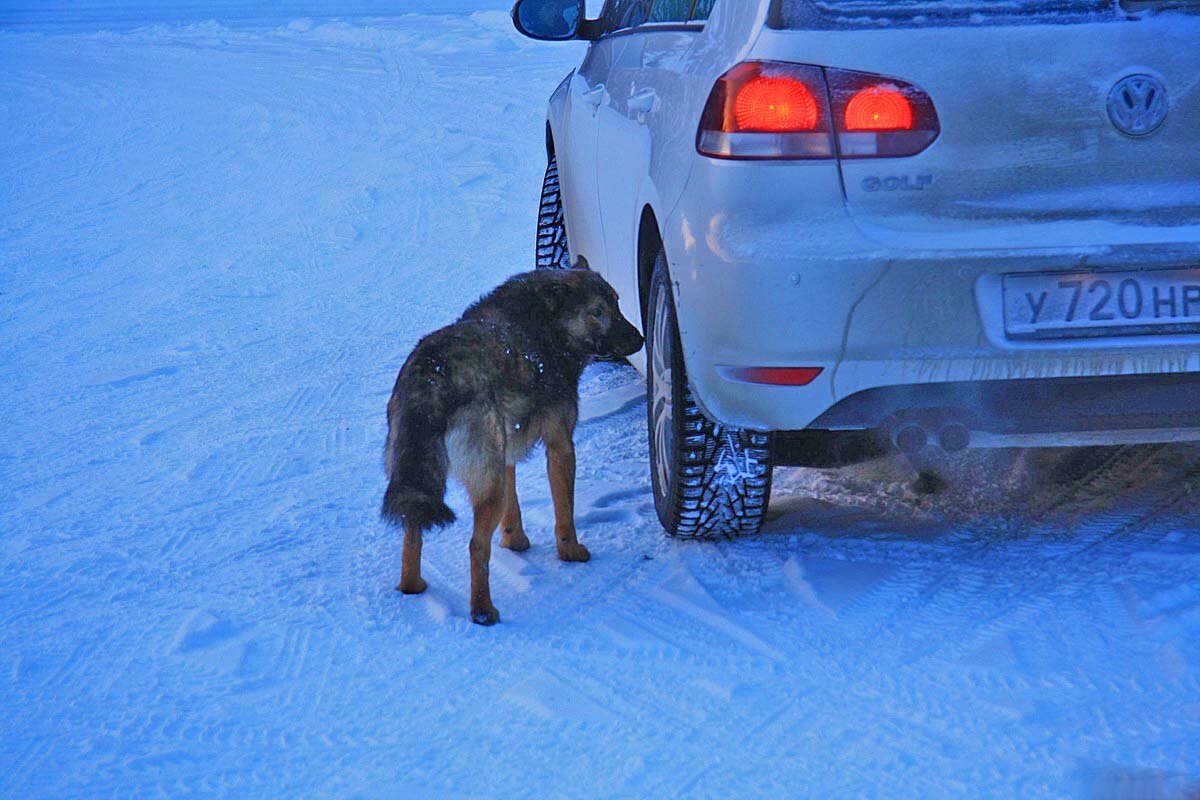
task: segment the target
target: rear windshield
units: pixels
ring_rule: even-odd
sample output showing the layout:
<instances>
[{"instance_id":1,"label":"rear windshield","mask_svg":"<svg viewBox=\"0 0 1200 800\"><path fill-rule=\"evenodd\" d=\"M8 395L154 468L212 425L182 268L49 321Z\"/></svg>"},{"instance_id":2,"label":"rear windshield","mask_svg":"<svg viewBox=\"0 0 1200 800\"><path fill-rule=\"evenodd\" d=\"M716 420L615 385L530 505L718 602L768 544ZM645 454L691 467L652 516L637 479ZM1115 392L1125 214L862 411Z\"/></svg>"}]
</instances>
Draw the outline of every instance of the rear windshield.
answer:
<instances>
[{"instance_id":1,"label":"rear windshield","mask_svg":"<svg viewBox=\"0 0 1200 800\"><path fill-rule=\"evenodd\" d=\"M1155 2L1149 0L956 0L775 0L771 22L772 27L790 29L837 29L1005 24L1029 22L1064 23L1126 19L1128 14L1190 4L1177 2Z\"/></svg>"}]
</instances>

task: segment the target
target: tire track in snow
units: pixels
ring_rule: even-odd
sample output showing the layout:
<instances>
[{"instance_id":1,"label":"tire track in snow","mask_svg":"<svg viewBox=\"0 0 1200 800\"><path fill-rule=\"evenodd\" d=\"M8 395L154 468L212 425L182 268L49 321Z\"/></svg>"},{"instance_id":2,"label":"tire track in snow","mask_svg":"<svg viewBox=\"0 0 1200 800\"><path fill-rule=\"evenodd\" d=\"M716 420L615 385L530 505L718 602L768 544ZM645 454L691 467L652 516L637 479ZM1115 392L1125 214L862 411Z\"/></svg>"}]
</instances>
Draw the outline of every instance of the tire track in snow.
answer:
<instances>
[{"instance_id":1,"label":"tire track in snow","mask_svg":"<svg viewBox=\"0 0 1200 800\"><path fill-rule=\"evenodd\" d=\"M1075 477L1048 503L1074 522L1068 530L1055 533L1053 523L1037 523L1029 517L1004 527L1008 533L997 540L995 520L968 521L962 534L939 537L915 547L902 542L894 555L902 555L907 564L857 602L837 612L876 622L866 634L853 633L867 654L871 643L893 637L906 644L884 662L902 674L932 659L937 666L925 672L932 677L950 672L955 677L932 680L910 702L909 708L924 708L950 686L968 679L981 691L988 685L1004 693L1037 693L1041 689L1007 668L995 675L964 670L971 655L998 642L1015 649L1013 669L1024 659L1016 633L1026 640L1059 615L1059 604L1076 598L1081 588L1090 595L1112 593L1105 571L1143 550L1152 550L1169 529L1173 516L1183 522L1196 507L1194 486L1199 463L1180 473L1163 464L1165 449L1144 447L1140 452L1119 451ZM1052 683L1067 693L1094 691L1085 667L1046 663ZM1133 682L1120 687L1124 696L1152 698L1153 688ZM809 537L807 542L837 551L841 543ZM1128 613L1108 616L1126 631L1131 630ZM886 695L895 689L876 688ZM948 575L941 563L953 568Z\"/></svg>"},{"instance_id":2,"label":"tire track in snow","mask_svg":"<svg viewBox=\"0 0 1200 800\"><path fill-rule=\"evenodd\" d=\"M1062 545L1046 559L1045 548L1035 571L1029 575L1027 567L1009 578L1017 582L1006 592L996 592L996 576L983 571L968 572L952 584L936 573L928 577L921 591L902 604L892 603L885 593L881 599L892 607L892 613L877 632L902 625L908 637L927 640L929 644L911 651L908 660L913 662L933 656L956 663L985 642L1012 630L1020 630L1039 617L1053 617L1053 600L1059 586L1093 586L1091 553L1104 547L1106 564L1114 558L1123 561L1132 553L1152 544L1164 534L1154 534L1150 542L1140 535L1121 542L1120 538L1161 523L1170 513L1187 507L1186 501L1194 497L1194 481L1200 473L1200 465L1159 487L1143 487L1140 493L1122 496L1121 491L1137 486L1128 476L1140 474L1129 469L1131 462L1141 468L1162 453L1158 448L1149 453L1133 454L1119 453L1073 484L1073 488L1092 488L1097 484L1112 491L1124 501L1121 508L1093 514L1076 523ZM993 606L981 622L978 601L993 599L998 595L1012 600ZM999 545L987 542L980 555L997 552ZM1054 500L1060 509L1066 505L1063 493ZM928 611L941 609L931 618ZM990 569L986 561L980 567Z\"/></svg>"},{"instance_id":3,"label":"tire track in snow","mask_svg":"<svg viewBox=\"0 0 1200 800\"><path fill-rule=\"evenodd\" d=\"M9 788L27 786L26 778L33 772L40 768L41 764L49 757L55 747L49 738L30 740L4 772L6 773L0 779L0 787ZM16 792L9 796L18 796Z\"/></svg>"},{"instance_id":4,"label":"tire track in snow","mask_svg":"<svg viewBox=\"0 0 1200 800\"><path fill-rule=\"evenodd\" d=\"M1057 487L1058 491L1041 501L1039 510L1043 515L1060 512L1084 505L1094 506L1097 498L1102 498L1110 502L1120 498L1124 492L1139 488L1149 466L1168 450L1167 445L1149 445L1145 446L1128 446L1117 448L1110 454L1099 452L1102 462L1076 480L1070 480Z\"/></svg>"}]
</instances>

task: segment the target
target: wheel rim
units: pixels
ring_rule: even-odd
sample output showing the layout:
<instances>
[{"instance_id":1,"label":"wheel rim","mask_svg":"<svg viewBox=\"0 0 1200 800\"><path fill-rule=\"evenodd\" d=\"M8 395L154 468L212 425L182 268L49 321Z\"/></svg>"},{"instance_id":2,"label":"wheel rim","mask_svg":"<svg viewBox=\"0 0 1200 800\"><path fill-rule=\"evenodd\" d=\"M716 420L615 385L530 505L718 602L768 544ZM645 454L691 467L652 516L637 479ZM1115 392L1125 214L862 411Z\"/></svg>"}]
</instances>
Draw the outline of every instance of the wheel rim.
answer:
<instances>
[{"instance_id":1,"label":"wheel rim","mask_svg":"<svg viewBox=\"0 0 1200 800\"><path fill-rule=\"evenodd\" d=\"M674 447L673 404L673 372L672 368L674 340L672 326L672 311L668 291L664 287L656 296L654 312L653 348L651 368L652 378L652 399L653 441L658 494L664 498L667 494L670 483L671 467L670 455Z\"/></svg>"}]
</instances>

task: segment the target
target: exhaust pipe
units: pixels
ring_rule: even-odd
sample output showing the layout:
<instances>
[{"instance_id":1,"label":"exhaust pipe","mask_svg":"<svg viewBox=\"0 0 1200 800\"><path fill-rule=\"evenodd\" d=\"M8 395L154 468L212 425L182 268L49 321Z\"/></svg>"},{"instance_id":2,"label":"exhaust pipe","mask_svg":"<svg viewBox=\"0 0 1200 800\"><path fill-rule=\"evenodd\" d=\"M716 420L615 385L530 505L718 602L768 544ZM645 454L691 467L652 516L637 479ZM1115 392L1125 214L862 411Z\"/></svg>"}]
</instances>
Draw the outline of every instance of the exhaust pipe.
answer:
<instances>
[{"instance_id":1,"label":"exhaust pipe","mask_svg":"<svg viewBox=\"0 0 1200 800\"><path fill-rule=\"evenodd\" d=\"M920 412L908 411L890 419L885 426L888 436L895 448L906 455L913 455L933 445L948 453L959 452L969 447L971 442L971 430L955 414L937 410L929 410Z\"/></svg>"},{"instance_id":2,"label":"exhaust pipe","mask_svg":"<svg viewBox=\"0 0 1200 800\"><path fill-rule=\"evenodd\" d=\"M892 441L896 448L907 455L912 455L924 449L928 443L928 436L926 430L920 425L914 422L905 422L895 426L891 432Z\"/></svg>"}]
</instances>

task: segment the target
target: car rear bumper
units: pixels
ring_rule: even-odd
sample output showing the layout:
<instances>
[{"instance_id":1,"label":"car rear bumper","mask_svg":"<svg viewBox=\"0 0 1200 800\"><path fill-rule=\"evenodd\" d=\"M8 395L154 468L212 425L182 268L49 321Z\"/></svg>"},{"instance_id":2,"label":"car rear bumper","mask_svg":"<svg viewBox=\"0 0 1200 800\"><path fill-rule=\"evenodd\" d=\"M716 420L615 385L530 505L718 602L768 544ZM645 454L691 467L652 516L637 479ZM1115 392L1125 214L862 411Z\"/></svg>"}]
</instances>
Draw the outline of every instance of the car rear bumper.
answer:
<instances>
[{"instance_id":1,"label":"car rear bumper","mask_svg":"<svg viewBox=\"0 0 1200 800\"><path fill-rule=\"evenodd\" d=\"M1200 335L1152 336L1063 341L1010 341L1005 335L998 281L1006 273L1200 268L1200 243L1183 236L1184 242L1155 241L1153 236L1113 235L1120 244L1072 243L1044 225L1015 228L1009 246L897 248L867 237L841 207L820 199L839 196L835 169L816 165L756 168L752 182L738 179L744 165L705 165L697 169L663 231L675 292L682 343L691 386L703 408L715 419L738 426L766 430L798 430L822 422L818 419L847 398L875 388L1115 376L1200 373ZM822 373L808 386L767 386L732 379L728 368L750 366L822 367ZM1063 405L1058 416L1066 427L1072 409ZM870 426L871 420L841 423L845 427Z\"/></svg>"},{"instance_id":2,"label":"car rear bumper","mask_svg":"<svg viewBox=\"0 0 1200 800\"><path fill-rule=\"evenodd\" d=\"M920 426L924 440L950 450L965 446L984 447L1145 443L1200 440L1200 372L1162 374L976 381L917 384L881 387L858 392L838 402L814 421L812 428L828 430L877 429L895 439L903 426ZM959 437L945 442L947 431Z\"/></svg>"}]
</instances>

